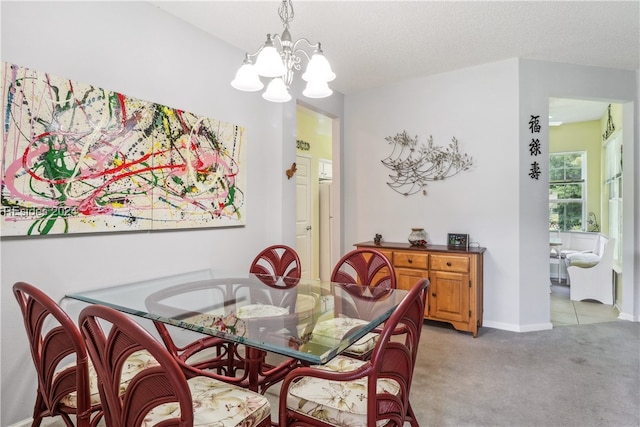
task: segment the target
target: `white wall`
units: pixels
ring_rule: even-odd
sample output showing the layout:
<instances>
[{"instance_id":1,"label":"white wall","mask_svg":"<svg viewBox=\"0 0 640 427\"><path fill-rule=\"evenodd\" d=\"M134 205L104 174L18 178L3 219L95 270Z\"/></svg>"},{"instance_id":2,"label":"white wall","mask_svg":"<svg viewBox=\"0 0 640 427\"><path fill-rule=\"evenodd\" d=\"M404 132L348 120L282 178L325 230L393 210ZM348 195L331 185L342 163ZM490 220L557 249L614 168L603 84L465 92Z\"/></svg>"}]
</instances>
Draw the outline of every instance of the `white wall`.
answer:
<instances>
[{"instance_id":1,"label":"white wall","mask_svg":"<svg viewBox=\"0 0 640 427\"><path fill-rule=\"evenodd\" d=\"M518 180L518 143L518 63L515 59L409 81L345 97L345 147L344 170L346 187L345 246L361 241L371 240L376 233L382 234L384 240L405 242L411 227L422 227L428 232L431 243L446 244L447 232L468 233L471 241L487 248L484 258L484 324L515 328L518 324L518 304L504 304L503 301L517 301L519 297L518 280ZM460 150L473 158L473 168L454 177L428 184L426 197L420 193L409 196L400 195L387 186L389 171L381 162L393 149L384 139L404 130L424 143L431 134L436 145L447 146L454 135L459 142Z\"/></svg>"},{"instance_id":2,"label":"white wall","mask_svg":"<svg viewBox=\"0 0 640 427\"><path fill-rule=\"evenodd\" d=\"M548 98L552 96L574 98L609 99L618 102L637 103L637 73L632 72L514 59L404 82L348 96L345 100L345 144L344 148L345 198L344 247L370 239L378 232L388 241L405 241L411 227L425 227L433 243L444 245L447 232L469 233L471 241L487 248L484 261L484 326L517 331L526 331L550 328L548 259L548 130L545 124L548 113ZM386 187L390 171L379 162L392 151L384 138L405 130L424 142L431 133L437 145L447 145L452 135L459 139L460 149L474 158L474 168L454 177L429 184L426 195L403 196ZM638 239L626 252L623 317L637 321L639 282ZM527 176L532 159L527 148L531 137L527 124L531 115L540 115L543 128L539 138L543 144L543 154L537 157L543 172L538 181ZM629 156L630 170L638 170L637 157L632 154L638 147L637 117L628 121L630 139L625 139L625 156ZM625 205L637 209L638 187L625 193ZM626 215L625 230L634 235L635 215ZM638 182L637 173L629 172L629 181Z\"/></svg>"},{"instance_id":3,"label":"white wall","mask_svg":"<svg viewBox=\"0 0 640 427\"><path fill-rule=\"evenodd\" d=\"M14 238L2 238L0 245L1 257L0 296L1 308L1 400L0 425L6 426L31 416L36 384L17 305L11 291L12 284L20 280L34 283L57 300L67 292L210 267L220 272L245 272L256 253L265 246L276 243L295 244L295 180L286 180L284 172L295 159L295 102L276 104L263 100L259 94L239 92L228 85L242 61L243 52L207 35L145 2L2 2L2 60L85 83L243 126L247 136L246 227L156 232ZM342 116L343 96L336 92L332 97L307 103L335 117Z\"/></svg>"}]
</instances>

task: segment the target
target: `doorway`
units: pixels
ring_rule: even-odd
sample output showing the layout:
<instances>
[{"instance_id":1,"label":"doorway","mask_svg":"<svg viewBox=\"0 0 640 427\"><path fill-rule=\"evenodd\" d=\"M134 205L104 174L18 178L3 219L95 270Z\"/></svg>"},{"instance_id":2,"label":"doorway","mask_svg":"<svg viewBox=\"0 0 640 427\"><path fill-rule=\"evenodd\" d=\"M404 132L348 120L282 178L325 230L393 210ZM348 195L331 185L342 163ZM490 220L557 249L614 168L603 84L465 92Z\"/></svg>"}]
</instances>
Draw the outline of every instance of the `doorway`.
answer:
<instances>
[{"instance_id":1,"label":"doorway","mask_svg":"<svg viewBox=\"0 0 640 427\"><path fill-rule=\"evenodd\" d=\"M335 248L339 245L339 188L334 181L337 177L334 173L337 164L334 160L334 146L340 141L336 141L336 130L339 125L337 120L305 105L297 104L297 162L298 166L296 212L296 247L303 265L303 273L308 267L308 274L302 277L313 280L328 280L327 270L334 264L338 252ZM307 178L300 174L301 166L306 170Z\"/></svg>"},{"instance_id":2,"label":"doorway","mask_svg":"<svg viewBox=\"0 0 640 427\"><path fill-rule=\"evenodd\" d=\"M617 279L622 273L623 259L621 247L623 218L622 193L615 190L622 189L622 117L623 105L610 101L593 101L559 98L549 98L549 228L551 237L570 231L599 232L616 239L616 250L611 285L614 296L614 306L590 307L588 302L573 302L568 298L570 282L566 272L565 260L560 257L560 251L551 254L550 263L551 297L551 323L555 326L575 323L564 319L579 317L578 304L582 310L595 310L607 317L616 317L621 308L617 304L622 295L622 289L616 289ZM563 243L560 250L575 250ZM619 170L612 168L612 164L619 164ZM587 317L598 318L587 313Z\"/></svg>"}]
</instances>

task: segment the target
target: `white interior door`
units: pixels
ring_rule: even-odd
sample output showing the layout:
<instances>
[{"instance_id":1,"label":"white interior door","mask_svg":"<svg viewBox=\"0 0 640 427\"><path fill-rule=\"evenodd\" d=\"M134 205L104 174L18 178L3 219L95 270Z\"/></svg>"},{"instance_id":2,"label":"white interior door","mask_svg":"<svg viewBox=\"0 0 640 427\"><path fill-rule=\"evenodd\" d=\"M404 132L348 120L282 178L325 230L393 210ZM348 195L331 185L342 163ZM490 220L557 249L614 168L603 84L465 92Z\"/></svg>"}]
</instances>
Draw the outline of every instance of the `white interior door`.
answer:
<instances>
[{"instance_id":1,"label":"white interior door","mask_svg":"<svg viewBox=\"0 0 640 427\"><path fill-rule=\"evenodd\" d=\"M297 165L296 180L296 250L300 258L301 266L301 277L310 281L312 273L313 247L312 231L311 190L311 161L309 157L297 156L296 165Z\"/></svg>"}]
</instances>

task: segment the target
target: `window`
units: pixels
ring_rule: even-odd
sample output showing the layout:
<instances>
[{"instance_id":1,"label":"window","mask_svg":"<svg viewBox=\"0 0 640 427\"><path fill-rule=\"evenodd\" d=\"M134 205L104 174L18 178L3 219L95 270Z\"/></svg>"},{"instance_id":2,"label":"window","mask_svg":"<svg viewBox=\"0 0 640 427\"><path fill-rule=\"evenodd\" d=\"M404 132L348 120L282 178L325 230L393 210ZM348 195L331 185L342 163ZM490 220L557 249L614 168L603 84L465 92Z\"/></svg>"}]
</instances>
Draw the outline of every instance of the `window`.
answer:
<instances>
[{"instance_id":1,"label":"window","mask_svg":"<svg viewBox=\"0 0 640 427\"><path fill-rule=\"evenodd\" d=\"M605 179L606 191L608 195L609 218L608 227L609 236L615 239L614 259L621 261L622 257L622 190L622 137L620 132L618 135L608 141L605 147L606 158L605 162Z\"/></svg>"},{"instance_id":2,"label":"window","mask_svg":"<svg viewBox=\"0 0 640 427\"><path fill-rule=\"evenodd\" d=\"M586 175L585 171L586 161L586 152L579 152L555 153L550 154L550 164L549 211L549 229L561 231L584 230L585 218L585 193Z\"/></svg>"}]
</instances>

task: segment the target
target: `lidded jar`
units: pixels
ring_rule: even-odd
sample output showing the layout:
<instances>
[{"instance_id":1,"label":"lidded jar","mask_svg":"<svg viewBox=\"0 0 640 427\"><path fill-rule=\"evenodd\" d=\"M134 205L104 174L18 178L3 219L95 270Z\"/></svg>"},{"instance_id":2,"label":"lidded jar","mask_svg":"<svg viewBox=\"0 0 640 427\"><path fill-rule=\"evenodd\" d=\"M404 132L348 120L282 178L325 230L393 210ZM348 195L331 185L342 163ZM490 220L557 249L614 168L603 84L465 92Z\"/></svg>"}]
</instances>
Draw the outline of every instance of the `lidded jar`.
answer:
<instances>
[{"instance_id":1,"label":"lidded jar","mask_svg":"<svg viewBox=\"0 0 640 427\"><path fill-rule=\"evenodd\" d=\"M413 228L408 238L409 243L413 246L427 246L427 235L426 231L422 228Z\"/></svg>"}]
</instances>

